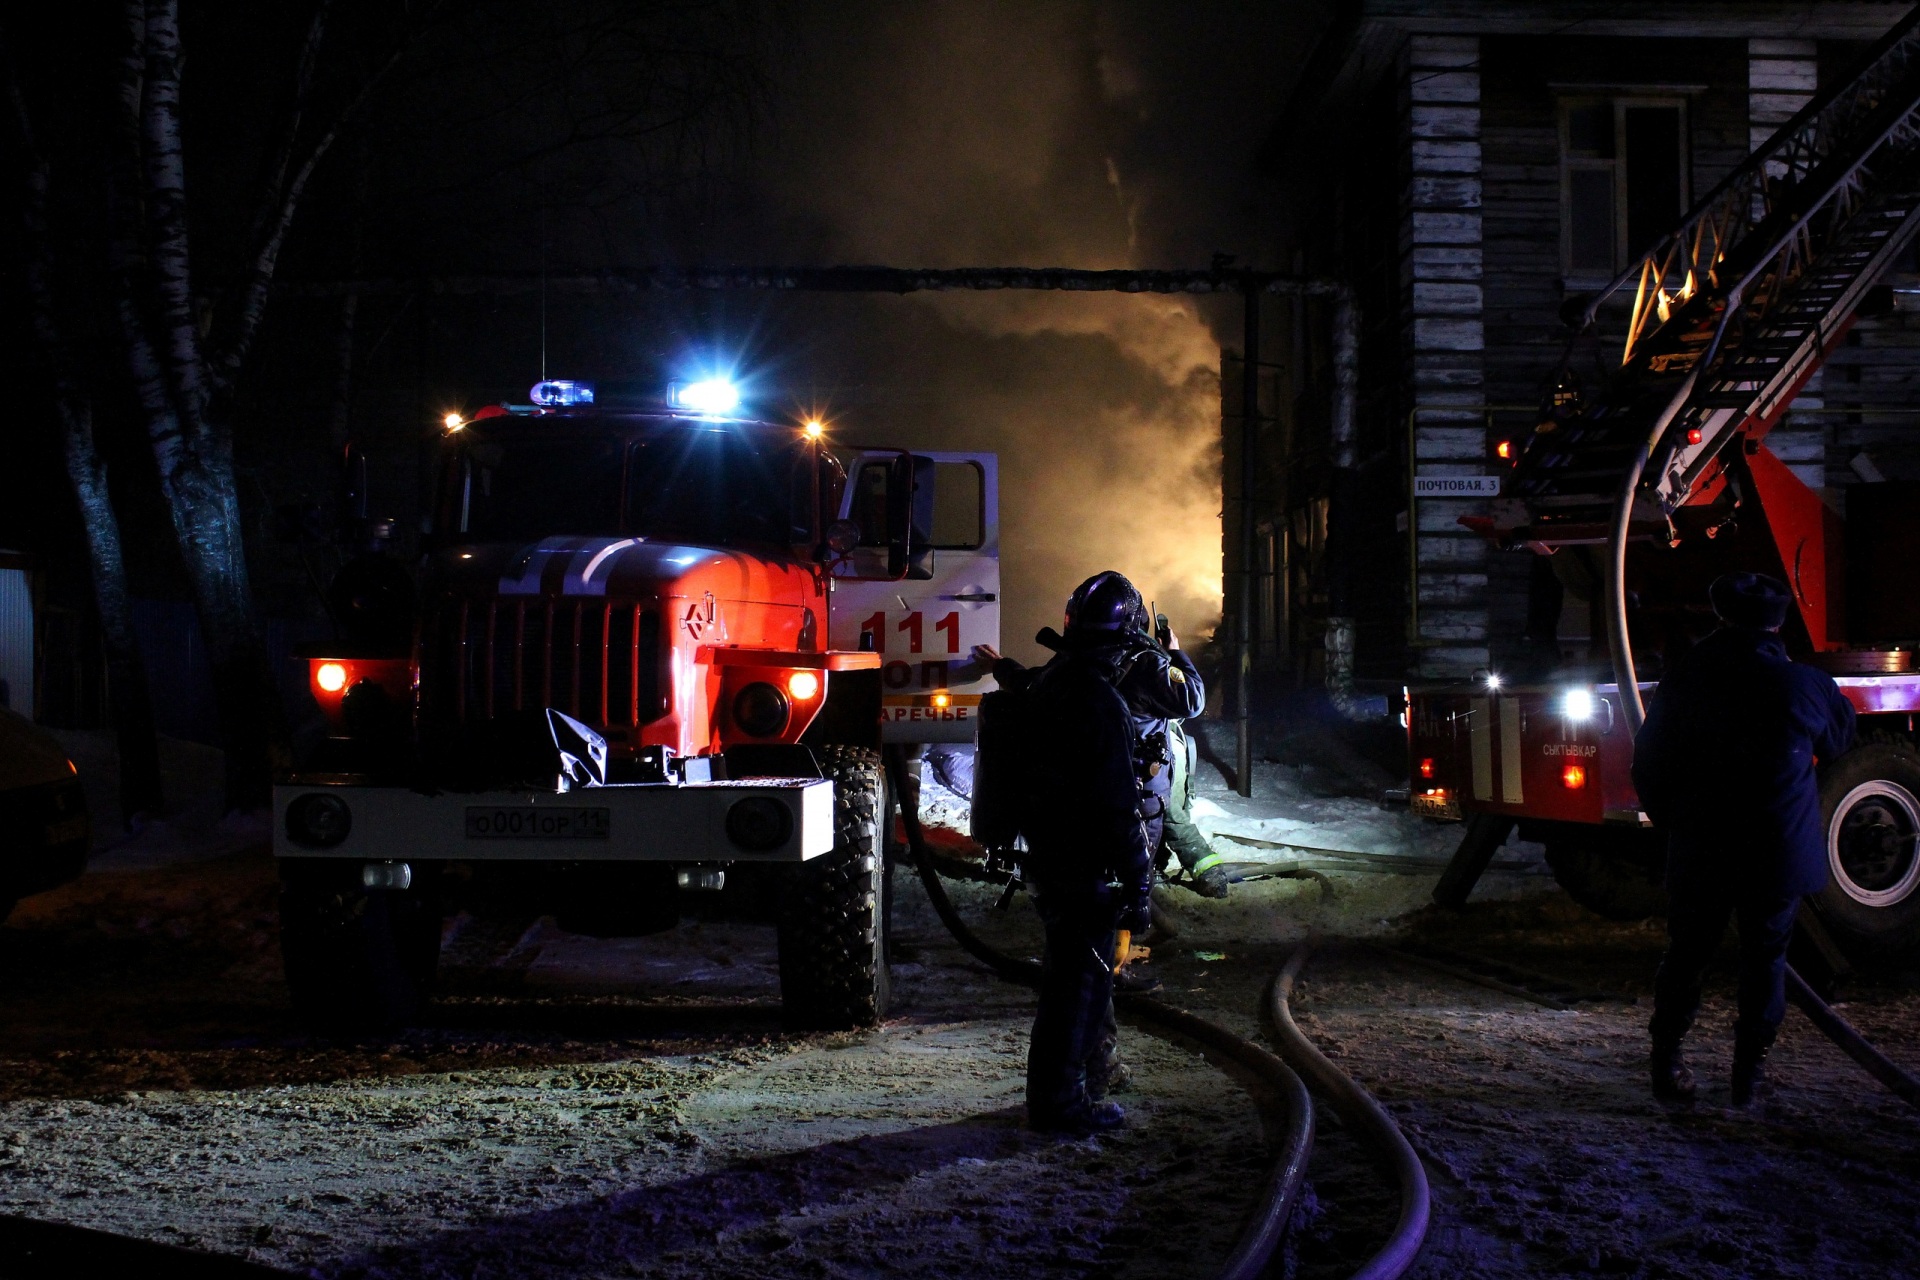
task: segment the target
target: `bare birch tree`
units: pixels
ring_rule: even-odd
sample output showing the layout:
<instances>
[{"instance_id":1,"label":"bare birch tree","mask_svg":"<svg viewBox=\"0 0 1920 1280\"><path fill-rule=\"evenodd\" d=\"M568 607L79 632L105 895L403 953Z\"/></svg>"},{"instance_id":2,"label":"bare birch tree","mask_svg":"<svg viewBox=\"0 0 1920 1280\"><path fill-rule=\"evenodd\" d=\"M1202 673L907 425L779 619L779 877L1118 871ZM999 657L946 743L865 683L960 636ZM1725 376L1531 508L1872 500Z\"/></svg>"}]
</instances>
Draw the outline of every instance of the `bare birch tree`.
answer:
<instances>
[{"instance_id":1,"label":"bare birch tree","mask_svg":"<svg viewBox=\"0 0 1920 1280\"><path fill-rule=\"evenodd\" d=\"M272 87L283 99L271 113L239 93L219 106L251 112L244 126L203 106L191 117L202 146L250 135L252 118L272 117L251 183L190 184L181 0L119 0L107 145L83 140L80 163L104 162L108 209L102 312L119 336L134 401L211 666L231 808L263 805L288 735L251 588L236 459L237 405L296 216L338 139L378 105L386 115L362 136L372 150L388 145L393 166L412 169L405 234L389 221L390 245L417 245L463 205L470 244L499 239L497 203L468 199L477 184L515 184L523 207L647 204L651 177L708 166L702 122L722 118L741 101L745 64L729 44L744 27L728 0L578 0L534 7L503 0L312 0ZM98 589L121 603L100 608L111 648L134 657L113 514L92 440L92 402L51 356L75 491L88 518ZM59 344L51 269L31 275L36 332ZM28 212L44 218L45 164L27 164ZM333 368L341 385L353 360L350 302ZM280 22L282 11L241 8L212 19L257 18L263 31ZM278 36L247 44L247 56L262 56ZM22 137L28 137L24 102L16 95ZM386 141L386 133L405 134L413 149Z\"/></svg>"},{"instance_id":2,"label":"bare birch tree","mask_svg":"<svg viewBox=\"0 0 1920 1280\"><path fill-rule=\"evenodd\" d=\"M267 801L274 767L284 761L286 725L252 600L234 458L233 407L235 386L257 337L275 271L302 196L343 126L401 54L399 44L328 122L309 126L317 70L327 39L331 0L317 3L295 59L285 120L270 151L248 231L240 245L240 266L222 295L197 288L184 154L180 0L123 0L124 43L118 67L119 158L114 170L116 306L130 373L208 653L225 754L227 802L233 808L257 807Z\"/></svg>"},{"instance_id":3,"label":"bare birch tree","mask_svg":"<svg viewBox=\"0 0 1920 1280\"><path fill-rule=\"evenodd\" d=\"M60 316L55 281L55 254L48 219L52 179L50 162L39 146L14 65L11 42L0 32L0 58L4 58L7 93L23 180L20 195L22 268L31 330L38 346L63 436L63 459L81 516L96 611L100 622L119 757L119 798L122 813L130 825L142 814L162 811L164 802L154 723L145 670L135 639L119 519L110 498L107 470L95 444L93 400Z\"/></svg>"}]
</instances>

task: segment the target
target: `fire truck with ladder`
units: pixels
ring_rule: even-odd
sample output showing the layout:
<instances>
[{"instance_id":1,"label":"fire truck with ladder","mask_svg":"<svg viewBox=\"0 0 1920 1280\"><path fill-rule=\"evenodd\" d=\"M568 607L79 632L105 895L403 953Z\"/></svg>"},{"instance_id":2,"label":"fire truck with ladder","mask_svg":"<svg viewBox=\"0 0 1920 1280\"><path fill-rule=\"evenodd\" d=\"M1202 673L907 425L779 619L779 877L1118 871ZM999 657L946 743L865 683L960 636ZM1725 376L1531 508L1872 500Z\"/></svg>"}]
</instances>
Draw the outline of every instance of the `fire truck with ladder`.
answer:
<instances>
[{"instance_id":1,"label":"fire truck with ladder","mask_svg":"<svg viewBox=\"0 0 1920 1280\"><path fill-rule=\"evenodd\" d=\"M1632 742L1654 684L1638 675L1703 628L1706 587L1716 574L1735 568L1767 572L1790 585L1793 608L1783 633L1792 656L1830 671L1859 714L1859 746L1820 767L1831 881L1812 901L1814 943L1841 960L1898 954L1920 944L1920 763L1915 734L1920 682L1910 658L1920 633L1905 604L1920 593L1920 493L1898 484L1852 486L1844 518L1768 450L1764 438L1870 302L1870 290L1920 233L1920 10L1877 43L1855 75L1822 93L1584 307L1567 350L1599 340L1611 371L1586 391L1551 396L1488 514L1463 520L1503 546L1547 555L1600 547L1607 577L1607 646L1615 679L1524 683L1490 672L1467 685L1409 690L1407 713L1412 807L1430 817L1468 820L1466 835L1435 896L1458 904L1511 832L1543 843L1554 874L1578 901L1622 918L1660 910L1663 845L1640 809L1629 774Z\"/></svg>"},{"instance_id":2,"label":"fire truck with ladder","mask_svg":"<svg viewBox=\"0 0 1920 1280\"><path fill-rule=\"evenodd\" d=\"M784 1014L796 1027L833 1028L874 1023L888 1006L885 743L969 741L988 671L969 659L975 645L998 645L997 475L994 455L831 447L819 423L766 422L744 414L730 382L709 377L627 409L597 404L587 383L540 383L530 401L447 418L437 496L417 573L381 554L349 562L329 593L340 639L307 651L310 687L330 732L274 790L285 972L299 1012L336 1029L391 1025L413 1018L434 976L445 915L458 908L553 914L564 929L603 937L665 931L691 912L775 923Z\"/></svg>"}]
</instances>

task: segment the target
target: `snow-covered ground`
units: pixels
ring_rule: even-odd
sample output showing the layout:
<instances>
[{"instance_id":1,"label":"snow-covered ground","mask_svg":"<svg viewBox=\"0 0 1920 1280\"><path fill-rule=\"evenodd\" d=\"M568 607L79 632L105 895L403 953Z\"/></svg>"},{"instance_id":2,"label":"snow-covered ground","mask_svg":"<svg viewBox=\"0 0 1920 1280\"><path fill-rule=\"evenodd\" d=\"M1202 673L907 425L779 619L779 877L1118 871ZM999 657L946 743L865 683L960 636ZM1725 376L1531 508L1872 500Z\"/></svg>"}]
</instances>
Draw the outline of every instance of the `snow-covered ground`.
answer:
<instances>
[{"instance_id":1,"label":"snow-covered ground","mask_svg":"<svg viewBox=\"0 0 1920 1280\"><path fill-rule=\"evenodd\" d=\"M1226 902L1207 902L1170 884L1155 891L1156 918L1175 930L1200 926L1215 936L1273 942L1294 940L1310 932L1367 935L1390 931L1399 918L1428 906L1435 881L1459 842L1464 827L1414 817L1404 804L1383 805L1371 795L1353 793L1363 782L1322 765L1311 770L1270 761L1256 764L1252 796L1239 796L1218 764L1204 757L1196 774L1194 821L1227 860L1226 868L1238 883ZM1475 891L1475 900L1502 900L1555 892L1540 845L1514 839L1501 851ZM968 799L941 785L934 769L923 769L920 809L923 824L952 833L966 833L969 821ZM1192 729L1222 735L1218 724L1199 721ZM1328 794L1332 784L1348 794Z\"/></svg>"},{"instance_id":2,"label":"snow-covered ground","mask_svg":"<svg viewBox=\"0 0 1920 1280\"><path fill-rule=\"evenodd\" d=\"M440 996L420 1029L352 1043L313 1038L292 1020L279 974L272 865L262 846L212 857L231 838L205 804L107 854L81 882L26 901L0 930L0 1211L214 1249L324 1276L964 1276L1213 1275L1260 1184L1267 1156L1259 1100L1188 1050L1127 1030L1123 1049L1138 1073L1127 1129L1112 1137L1068 1143L1025 1133L1019 1109L1031 996L994 980L952 945L911 876L896 873L896 1004L885 1026L857 1034L796 1036L780 1030L772 929L691 921L650 939L598 940L567 934L552 922L449 921ZM1302 1026L1400 1116L1434 1183L1434 1228L1416 1278L1608 1272L1628 1276L1920 1276L1920 1122L1796 1018L1784 1028L1770 1101L1744 1114L1723 1105L1731 974L1716 974L1695 1051L1705 1090L1697 1108L1668 1113L1644 1096L1645 1003L1661 926L1600 922L1559 895L1531 847L1509 846L1464 913L1437 912L1427 896L1460 831L1376 805L1353 775L1307 762L1260 764L1253 797L1232 795L1217 767L1202 766L1198 819L1246 877L1223 902L1165 886L1155 896L1166 932L1151 963L1172 1003L1257 1036L1262 986L1296 939L1322 939L1295 1004ZM1306 1280L1349 1275L1383 1236L1397 1209L1366 1150L1330 1120L1322 1125L1310 1173L1317 1207L1293 1259ZM1385 933L1489 956L1627 996L1556 1011L1409 965L1365 942ZM1920 1067L1920 997L1891 981L1854 990L1848 1014L1902 1063ZM1024 900L996 912L990 885L948 882L963 914L999 948L1034 955L1039 931ZM923 815L963 832L964 800L929 780ZM210 796L218 761L172 749Z\"/></svg>"}]
</instances>

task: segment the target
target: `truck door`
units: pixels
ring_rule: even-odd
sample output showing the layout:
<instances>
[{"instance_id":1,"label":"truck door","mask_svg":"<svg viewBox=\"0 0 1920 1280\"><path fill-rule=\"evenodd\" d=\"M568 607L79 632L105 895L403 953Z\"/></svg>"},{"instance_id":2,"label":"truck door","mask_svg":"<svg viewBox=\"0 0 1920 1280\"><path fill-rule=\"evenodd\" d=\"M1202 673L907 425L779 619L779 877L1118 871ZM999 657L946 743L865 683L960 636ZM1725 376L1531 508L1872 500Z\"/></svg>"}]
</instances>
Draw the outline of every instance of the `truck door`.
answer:
<instances>
[{"instance_id":1,"label":"truck door","mask_svg":"<svg viewBox=\"0 0 1920 1280\"><path fill-rule=\"evenodd\" d=\"M974 645L1000 645L997 483L997 455L989 453L917 453L903 466L900 452L871 451L854 456L839 516L863 527L862 545L836 574L830 609L831 648L858 650L865 632L883 659L883 740L891 742L971 742L981 696L993 687L988 668L971 657ZM886 511L906 500L912 528L902 577L888 575ZM912 476L910 495L895 491L907 474Z\"/></svg>"}]
</instances>

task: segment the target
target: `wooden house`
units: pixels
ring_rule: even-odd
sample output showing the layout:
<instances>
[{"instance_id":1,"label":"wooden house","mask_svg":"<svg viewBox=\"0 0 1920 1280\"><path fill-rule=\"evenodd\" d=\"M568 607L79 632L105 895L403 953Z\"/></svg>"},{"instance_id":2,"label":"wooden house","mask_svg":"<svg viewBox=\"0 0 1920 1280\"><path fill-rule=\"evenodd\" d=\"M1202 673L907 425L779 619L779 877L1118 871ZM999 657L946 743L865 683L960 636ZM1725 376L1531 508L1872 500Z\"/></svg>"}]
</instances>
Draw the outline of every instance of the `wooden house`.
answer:
<instances>
[{"instance_id":1,"label":"wooden house","mask_svg":"<svg viewBox=\"0 0 1920 1280\"><path fill-rule=\"evenodd\" d=\"M1346 629L1361 682L1466 677L1475 672L1605 660L1589 602L1599 587L1594 557L1498 550L1459 521L1487 509L1482 495L1553 392L1570 348L1575 379L1598 355L1569 342L1569 302L1586 299L1906 15L1908 5L1832 0L1804 2L1526 3L1521 0L1356 0L1323 36L1263 152L1274 262L1298 275L1346 283L1357 302L1361 328L1355 439L1345 453L1328 437L1334 417L1330 304L1310 297L1267 301L1254 464L1243 478L1233 437L1241 419L1237 355L1226 371L1228 584L1242 569L1236 519L1243 497L1253 511L1252 658L1316 683L1325 673L1329 636ZM1920 279L1906 261L1767 444L1837 508L1851 484L1920 476Z\"/></svg>"}]
</instances>

